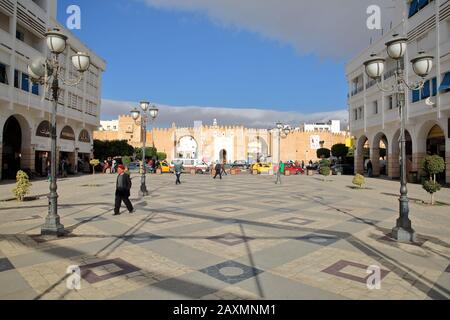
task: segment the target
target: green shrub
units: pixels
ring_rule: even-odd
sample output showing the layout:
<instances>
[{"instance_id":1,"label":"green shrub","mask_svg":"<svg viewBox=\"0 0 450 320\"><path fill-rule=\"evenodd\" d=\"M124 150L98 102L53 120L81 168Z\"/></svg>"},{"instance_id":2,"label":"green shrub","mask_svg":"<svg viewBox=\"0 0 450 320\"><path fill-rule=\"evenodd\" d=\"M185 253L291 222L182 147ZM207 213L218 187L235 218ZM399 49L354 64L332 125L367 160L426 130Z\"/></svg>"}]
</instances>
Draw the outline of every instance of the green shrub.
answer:
<instances>
[{"instance_id":1,"label":"green shrub","mask_svg":"<svg viewBox=\"0 0 450 320\"><path fill-rule=\"evenodd\" d=\"M29 181L29 177L26 173L22 171L18 171L16 177L16 186L12 191L18 201L22 202L27 194L29 193L29 189L30 189L32 185Z\"/></svg>"},{"instance_id":2,"label":"green shrub","mask_svg":"<svg viewBox=\"0 0 450 320\"><path fill-rule=\"evenodd\" d=\"M361 174L356 174L353 179L352 182L352 183L360 188L365 184L365 180L364 176L360 175Z\"/></svg>"},{"instance_id":3,"label":"green shrub","mask_svg":"<svg viewBox=\"0 0 450 320\"><path fill-rule=\"evenodd\" d=\"M157 152L157 159L160 161L166 160L167 158L167 154L163 152Z\"/></svg>"},{"instance_id":4,"label":"green shrub","mask_svg":"<svg viewBox=\"0 0 450 320\"><path fill-rule=\"evenodd\" d=\"M317 157L320 158L330 158L331 154L331 151L330 150L325 148L322 148L317 150Z\"/></svg>"},{"instance_id":5,"label":"green shrub","mask_svg":"<svg viewBox=\"0 0 450 320\"><path fill-rule=\"evenodd\" d=\"M128 168L130 163L131 163L131 158L129 156L125 156L123 157L122 158L122 162L125 167Z\"/></svg>"},{"instance_id":6,"label":"green shrub","mask_svg":"<svg viewBox=\"0 0 450 320\"><path fill-rule=\"evenodd\" d=\"M348 147L344 144L335 144L337 145L333 145L331 149L331 153L334 154L332 155L338 158L342 158L347 156L349 152L349 147Z\"/></svg>"},{"instance_id":7,"label":"green shrub","mask_svg":"<svg viewBox=\"0 0 450 320\"><path fill-rule=\"evenodd\" d=\"M421 165L422 168L426 173L429 177L429 179L422 182L422 186L424 190L428 192L431 196L431 205L435 205L434 194L439 191L441 187L439 183L437 183L436 179L436 175L444 171L445 169L445 162L443 158L437 155L428 156L423 159Z\"/></svg>"},{"instance_id":8,"label":"green shrub","mask_svg":"<svg viewBox=\"0 0 450 320\"><path fill-rule=\"evenodd\" d=\"M329 176L331 172L330 166L331 164L332 163L328 160L321 160L320 163L320 168L319 173L325 177Z\"/></svg>"}]
</instances>

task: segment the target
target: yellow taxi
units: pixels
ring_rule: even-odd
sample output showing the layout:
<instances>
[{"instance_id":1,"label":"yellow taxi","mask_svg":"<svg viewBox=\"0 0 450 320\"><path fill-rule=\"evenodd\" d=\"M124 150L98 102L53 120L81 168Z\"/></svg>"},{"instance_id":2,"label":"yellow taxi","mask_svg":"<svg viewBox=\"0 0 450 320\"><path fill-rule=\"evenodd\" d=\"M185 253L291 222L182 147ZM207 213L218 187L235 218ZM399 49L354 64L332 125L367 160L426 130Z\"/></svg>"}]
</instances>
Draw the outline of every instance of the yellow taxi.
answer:
<instances>
[{"instance_id":1,"label":"yellow taxi","mask_svg":"<svg viewBox=\"0 0 450 320\"><path fill-rule=\"evenodd\" d=\"M169 173L171 172L169 164L165 162L161 162L160 165L162 174L163 173Z\"/></svg>"},{"instance_id":2,"label":"yellow taxi","mask_svg":"<svg viewBox=\"0 0 450 320\"><path fill-rule=\"evenodd\" d=\"M273 165L270 163L255 163L252 167L252 171L257 171L258 174L267 174L271 171L273 171Z\"/></svg>"}]
</instances>

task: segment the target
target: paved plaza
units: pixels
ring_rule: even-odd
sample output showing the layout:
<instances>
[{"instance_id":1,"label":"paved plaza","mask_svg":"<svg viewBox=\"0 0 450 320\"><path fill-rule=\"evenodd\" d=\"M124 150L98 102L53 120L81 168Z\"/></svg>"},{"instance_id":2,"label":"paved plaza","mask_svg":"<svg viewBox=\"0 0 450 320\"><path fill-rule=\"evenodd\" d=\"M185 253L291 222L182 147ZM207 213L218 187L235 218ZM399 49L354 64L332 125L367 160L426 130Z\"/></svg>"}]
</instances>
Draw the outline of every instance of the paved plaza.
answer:
<instances>
[{"instance_id":1,"label":"paved plaza","mask_svg":"<svg viewBox=\"0 0 450 320\"><path fill-rule=\"evenodd\" d=\"M299 176L283 177L283 185L275 186L275 177L246 175L226 176L222 181L213 179L208 175L182 176L182 186L175 186L173 175L151 175L147 181L151 195L142 199L138 197L139 177L133 175L132 200L137 210L132 216L124 209L122 216L112 216L115 175L96 175L63 179L59 183L61 220L69 232L67 237L56 239L40 237L40 228L47 211L47 198L19 204L13 200L0 202L0 299L266 299L450 299L450 206L429 207L418 202L429 198L419 185L410 185L412 223L419 236L417 244L400 244L391 240L388 235L398 216L398 182L374 179L368 179L367 190L352 189L351 176L333 177L324 182L320 176ZM372 265L381 267L381 290L369 290L366 285L367 268ZM74 265L79 266L82 277L80 290L67 290L67 268ZM32 195L45 195L49 184L39 180L33 184ZM450 189L443 189L437 196L438 201L450 204ZM9 199L13 184L1 184L1 199Z\"/></svg>"}]
</instances>

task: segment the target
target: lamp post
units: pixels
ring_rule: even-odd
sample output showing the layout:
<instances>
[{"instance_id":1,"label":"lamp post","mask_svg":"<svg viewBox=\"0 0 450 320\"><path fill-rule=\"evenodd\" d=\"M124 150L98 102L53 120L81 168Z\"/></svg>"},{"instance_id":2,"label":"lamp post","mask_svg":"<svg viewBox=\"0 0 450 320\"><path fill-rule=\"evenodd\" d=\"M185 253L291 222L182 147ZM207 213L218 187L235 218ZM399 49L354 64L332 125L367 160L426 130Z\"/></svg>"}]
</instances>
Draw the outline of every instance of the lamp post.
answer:
<instances>
[{"instance_id":1,"label":"lamp post","mask_svg":"<svg viewBox=\"0 0 450 320\"><path fill-rule=\"evenodd\" d=\"M146 144L147 124L149 120L153 122L156 118L159 112L159 110L154 106L150 107L150 103L146 101L141 101L140 106L142 112L136 108L131 111L131 115L136 124L141 127L142 141L142 151L141 180L141 184L139 194L141 197L148 196L148 191L146 185L146 171L145 164ZM139 117L142 120L138 121Z\"/></svg>"},{"instance_id":2,"label":"lamp post","mask_svg":"<svg viewBox=\"0 0 450 320\"><path fill-rule=\"evenodd\" d=\"M281 162L281 141L282 135L284 139L285 138L289 135L292 130L292 128L288 125L284 125L283 123L279 122L276 124L276 128L278 136L278 156L279 166ZM277 179L276 184L280 183L281 185L281 177L280 168L278 168L277 173Z\"/></svg>"},{"instance_id":3,"label":"lamp post","mask_svg":"<svg viewBox=\"0 0 450 320\"><path fill-rule=\"evenodd\" d=\"M52 54L51 58L47 59L40 57L35 58L28 67L28 71L31 81L38 84L51 86L52 94L51 133L51 176L48 214L41 230L41 235L46 235L61 236L65 234L64 226L60 222L60 217L58 214L57 201L58 197L57 190L57 121L57 113L58 99L60 87L60 81L67 86L76 86L81 82L83 73L89 69L90 65L90 58L88 54L80 52L71 57L72 63L76 70L80 73L77 79L66 80L60 76L60 72L59 55L65 51L68 38L57 28L53 28L45 34L48 48Z\"/></svg>"},{"instance_id":4,"label":"lamp post","mask_svg":"<svg viewBox=\"0 0 450 320\"><path fill-rule=\"evenodd\" d=\"M401 63L401 59L404 57L407 47L408 38L400 37L396 33L391 41L386 43L387 51L388 56L397 61L397 68L394 74L394 83L388 87L384 87L380 84L380 80L383 74L385 59L374 55L364 63L366 73L371 78L376 80L378 86L381 91L395 94L397 98L397 103L401 119L400 138L400 144L401 154L400 158L401 168L399 208L399 217L392 231L393 238L400 242L416 242L416 234L412 227L409 217L409 205L407 185L406 146L406 136L405 132L406 120L406 99L405 92L407 89L412 90L419 90L424 87L425 78L431 71L433 64L433 57L422 52L419 53L419 56L411 60L414 73L422 79L411 84L405 79L404 68Z\"/></svg>"}]
</instances>

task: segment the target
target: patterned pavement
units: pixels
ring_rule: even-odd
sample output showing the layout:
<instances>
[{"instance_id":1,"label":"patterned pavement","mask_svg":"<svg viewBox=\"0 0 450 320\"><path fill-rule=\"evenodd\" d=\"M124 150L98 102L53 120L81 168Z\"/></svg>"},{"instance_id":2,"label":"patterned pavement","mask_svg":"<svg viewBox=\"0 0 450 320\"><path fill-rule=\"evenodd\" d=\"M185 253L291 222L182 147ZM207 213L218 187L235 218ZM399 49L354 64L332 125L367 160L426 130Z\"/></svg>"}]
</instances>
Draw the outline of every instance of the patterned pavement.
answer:
<instances>
[{"instance_id":1,"label":"patterned pavement","mask_svg":"<svg viewBox=\"0 0 450 320\"><path fill-rule=\"evenodd\" d=\"M143 199L137 197L139 179L135 176L132 200L138 211L130 216L126 211L120 216L111 216L115 179L113 175L96 175L66 179L60 182L60 215L70 235L56 240L39 236L40 225L46 213L46 198L21 204L12 201L0 202L0 299L286 299L450 299L450 223L449 206L430 207L411 202L412 219L420 240L418 244L399 244L391 240L388 235L396 220L398 203L396 197L398 182L370 179L368 191L351 189L351 177L334 177L326 182L317 177L293 176L283 178L283 186L275 185L273 177L244 175L224 177L222 181L214 180L209 176L182 176L182 186L175 186L173 175L152 176L148 179L151 195ZM381 290L369 290L366 285L369 274L367 268L374 265L380 266ZM66 283L72 266L79 266L82 281L80 290L68 290ZM35 182L34 194L43 194L48 186L45 182ZM412 197L427 197L418 186L410 186ZM450 203L450 192L445 188L437 197ZM0 191L5 196L10 186L1 184Z\"/></svg>"}]
</instances>

